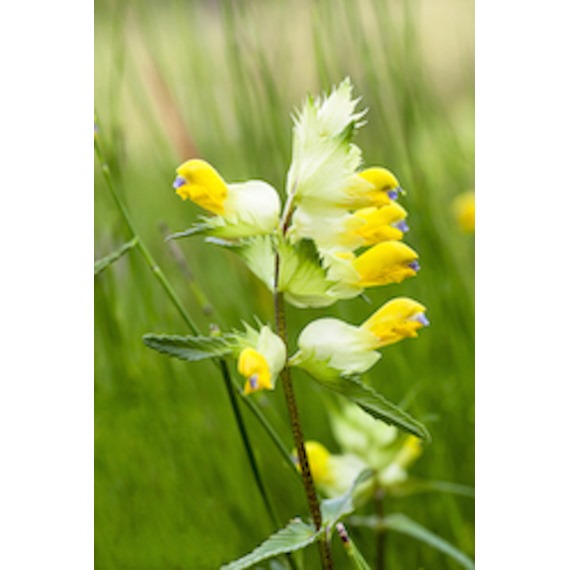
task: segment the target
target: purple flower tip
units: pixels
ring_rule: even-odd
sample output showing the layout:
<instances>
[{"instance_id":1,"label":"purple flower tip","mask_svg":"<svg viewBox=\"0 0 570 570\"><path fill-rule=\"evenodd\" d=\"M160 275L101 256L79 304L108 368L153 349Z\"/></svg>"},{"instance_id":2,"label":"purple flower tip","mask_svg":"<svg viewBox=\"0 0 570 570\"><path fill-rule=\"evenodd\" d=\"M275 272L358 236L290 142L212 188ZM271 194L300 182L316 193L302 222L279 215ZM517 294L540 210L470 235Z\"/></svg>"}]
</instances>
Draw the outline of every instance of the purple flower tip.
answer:
<instances>
[{"instance_id":1,"label":"purple flower tip","mask_svg":"<svg viewBox=\"0 0 570 570\"><path fill-rule=\"evenodd\" d=\"M418 261L416 260L415 260L408 264L408 266L416 272L420 270L420 266Z\"/></svg>"},{"instance_id":2,"label":"purple flower tip","mask_svg":"<svg viewBox=\"0 0 570 570\"><path fill-rule=\"evenodd\" d=\"M396 200L397 199L400 192L402 192L402 188L401 187L397 187L393 189L392 189L387 192L388 197L392 200Z\"/></svg>"},{"instance_id":3,"label":"purple flower tip","mask_svg":"<svg viewBox=\"0 0 570 570\"><path fill-rule=\"evenodd\" d=\"M426 313L417 313L412 319L420 323L425 327L429 326L430 323L425 314Z\"/></svg>"},{"instance_id":4,"label":"purple flower tip","mask_svg":"<svg viewBox=\"0 0 570 570\"><path fill-rule=\"evenodd\" d=\"M405 220L401 220L401 221L394 224L394 227L398 229L404 233L408 231L409 231L409 227L406 222Z\"/></svg>"},{"instance_id":5,"label":"purple flower tip","mask_svg":"<svg viewBox=\"0 0 570 570\"><path fill-rule=\"evenodd\" d=\"M249 383L252 389L254 390L257 388L258 380L258 376L257 374L253 374L249 379Z\"/></svg>"},{"instance_id":6,"label":"purple flower tip","mask_svg":"<svg viewBox=\"0 0 570 570\"><path fill-rule=\"evenodd\" d=\"M173 189L177 189L186 184L186 180L181 176L177 176L172 185Z\"/></svg>"}]
</instances>

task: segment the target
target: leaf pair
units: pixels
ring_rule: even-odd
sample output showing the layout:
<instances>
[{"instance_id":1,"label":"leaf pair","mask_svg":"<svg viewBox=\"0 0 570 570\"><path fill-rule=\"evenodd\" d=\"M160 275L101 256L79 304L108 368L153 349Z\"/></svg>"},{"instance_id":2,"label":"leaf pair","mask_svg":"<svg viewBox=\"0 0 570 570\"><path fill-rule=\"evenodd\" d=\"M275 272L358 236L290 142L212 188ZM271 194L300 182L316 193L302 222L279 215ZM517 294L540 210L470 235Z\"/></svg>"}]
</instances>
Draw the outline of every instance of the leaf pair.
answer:
<instances>
[{"instance_id":1,"label":"leaf pair","mask_svg":"<svg viewBox=\"0 0 570 570\"><path fill-rule=\"evenodd\" d=\"M299 518L292 519L288 525L271 536L264 542L250 553L243 557L222 567L221 570L243 570L251 567L256 564L283 554L290 553L305 548L325 536L329 541L331 532L337 522L343 517L354 511L354 494L358 486L368 480L372 474L372 470L364 470L356 479L349 490L343 495L339 497L322 501L321 506L323 525L317 532L312 524L306 523Z\"/></svg>"},{"instance_id":2,"label":"leaf pair","mask_svg":"<svg viewBox=\"0 0 570 570\"><path fill-rule=\"evenodd\" d=\"M359 405L362 409L375 418L397 427L404 431L423 439L430 440L429 432L423 424L405 411L368 386L359 381L356 377L330 378L325 379L309 376L323 387L342 396ZM146 334L143 338L146 345L162 353L191 362L211 358L221 357L230 354L234 351L235 335L228 334L212 337L206 337Z\"/></svg>"}]
</instances>

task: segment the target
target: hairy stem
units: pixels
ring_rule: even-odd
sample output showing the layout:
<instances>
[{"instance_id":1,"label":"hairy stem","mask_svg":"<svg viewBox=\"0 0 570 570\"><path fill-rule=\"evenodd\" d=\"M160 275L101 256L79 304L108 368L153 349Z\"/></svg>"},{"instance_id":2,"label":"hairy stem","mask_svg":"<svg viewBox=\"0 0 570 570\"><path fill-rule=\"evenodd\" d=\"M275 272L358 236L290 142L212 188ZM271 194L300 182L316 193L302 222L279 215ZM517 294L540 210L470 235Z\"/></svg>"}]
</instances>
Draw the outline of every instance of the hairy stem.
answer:
<instances>
[{"instance_id":1,"label":"hairy stem","mask_svg":"<svg viewBox=\"0 0 570 570\"><path fill-rule=\"evenodd\" d=\"M311 516L317 531L322 527L322 519L319 501L317 495L307 456L300 420L292 383L290 368L286 362L281 376L292 432L303 481L304 488ZM276 253L275 264L275 278L274 305L276 330L286 347L288 346L285 313L282 293L278 291L279 270L280 260L278 253ZM319 551L323 569L332 570L333 566L331 550L325 532L319 540Z\"/></svg>"}]
</instances>

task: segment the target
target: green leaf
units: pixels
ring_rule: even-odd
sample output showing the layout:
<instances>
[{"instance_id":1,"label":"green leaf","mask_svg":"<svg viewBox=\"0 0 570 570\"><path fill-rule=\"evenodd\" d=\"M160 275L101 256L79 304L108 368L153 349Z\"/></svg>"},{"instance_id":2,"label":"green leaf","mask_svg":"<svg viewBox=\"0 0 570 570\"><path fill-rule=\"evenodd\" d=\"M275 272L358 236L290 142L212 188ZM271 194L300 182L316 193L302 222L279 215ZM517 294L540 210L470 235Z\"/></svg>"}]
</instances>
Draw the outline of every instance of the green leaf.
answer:
<instances>
[{"instance_id":1,"label":"green leaf","mask_svg":"<svg viewBox=\"0 0 570 570\"><path fill-rule=\"evenodd\" d=\"M409 479L404 482L390 488L390 494L395 496L402 497L425 492L441 492L473 498L475 497L475 489L469 486L443 481L436 481L417 479Z\"/></svg>"},{"instance_id":2,"label":"green leaf","mask_svg":"<svg viewBox=\"0 0 570 570\"><path fill-rule=\"evenodd\" d=\"M183 360L192 361L197 361L210 358L220 357L232 352L232 346L228 341L228 337L221 336L211 337L145 334L142 341L149 347L158 351Z\"/></svg>"},{"instance_id":3,"label":"green leaf","mask_svg":"<svg viewBox=\"0 0 570 570\"><path fill-rule=\"evenodd\" d=\"M94 267L94 273L96 277L100 273L110 265L121 257L136 245L138 241L137 236L131 240L123 245L115 251L107 256L96 261Z\"/></svg>"},{"instance_id":4,"label":"green leaf","mask_svg":"<svg viewBox=\"0 0 570 570\"><path fill-rule=\"evenodd\" d=\"M340 520L344 516L351 513L355 510L354 500L355 492L360 485L370 479L375 472L371 469L366 469L359 474L354 481L348 491L342 495L338 497L323 500L321 503L321 511L324 525L330 527Z\"/></svg>"},{"instance_id":5,"label":"green leaf","mask_svg":"<svg viewBox=\"0 0 570 570\"><path fill-rule=\"evenodd\" d=\"M188 229L168 235L165 239L168 241L196 235L200 235L205 233L211 229L211 225L207 223L196 223Z\"/></svg>"},{"instance_id":6,"label":"green leaf","mask_svg":"<svg viewBox=\"0 0 570 570\"><path fill-rule=\"evenodd\" d=\"M428 545L452 558L462 566L468 570L474 570L475 566L473 560L457 548L419 524L402 514L392 514L383 519L382 524L383 528L395 531L412 537Z\"/></svg>"},{"instance_id":7,"label":"green leaf","mask_svg":"<svg viewBox=\"0 0 570 570\"><path fill-rule=\"evenodd\" d=\"M311 378L326 388L347 398L357 404L365 411L374 417L418 437L430 441L430 435L427 429L421 422L374 390L353 377L337 377L319 378L311 375Z\"/></svg>"},{"instance_id":8,"label":"green leaf","mask_svg":"<svg viewBox=\"0 0 570 570\"><path fill-rule=\"evenodd\" d=\"M272 291L273 286L275 267L275 255L273 242L273 238L268 235L262 235L233 241L221 238L211 237L206 238L206 242L229 249L241 257L253 274L259 279Z\"/></svg>"},{"instance_id":9,"label":"green leaf","mask_svg":"<svg viewBox=\"0 0 570 570\"><path fill-rule=\"evenodd\" d=\"M299 519L293 519L288 525L271 536L264 542L249 554L237 560L226 565L222 566L220 570L240 570L248 568L258 563L285 553L292 552L304 548L313 543L320 537L324 530L323 528L317 533L312 525L307 524Z\"/></svg>"}]
</instances>

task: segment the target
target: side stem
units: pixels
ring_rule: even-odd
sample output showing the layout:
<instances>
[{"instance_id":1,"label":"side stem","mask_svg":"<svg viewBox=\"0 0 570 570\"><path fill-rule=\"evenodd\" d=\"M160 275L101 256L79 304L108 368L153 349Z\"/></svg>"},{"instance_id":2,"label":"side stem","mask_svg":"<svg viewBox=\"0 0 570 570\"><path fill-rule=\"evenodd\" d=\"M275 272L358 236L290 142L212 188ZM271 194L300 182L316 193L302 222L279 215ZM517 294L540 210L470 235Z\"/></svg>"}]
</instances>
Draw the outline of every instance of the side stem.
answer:
<instances>
[{"instance_id":1,"label":"side stem","mask_svg":"<svg viewBox=\"0 0 570 570\"><path fill-rule=\"evenodd\" d=\"M156 262L138 233L128 210L116 191L111 171L103 153L99 142L95 138L95 151L99 160L102 171L111 194L126 224L133 236L137 238L136 246L141 253L147 264L162 286L164 290L193 334L199 334L198 327L184 307L181 301L163 272ZM219 365L230 400L237 426L244 445L249 463L258 489L268 513L275 527L279 527L277 518L269 500L253 451L250 439L232 387L232 379L226 362L221 358ZM258 413L258 420L262 420Z\"/></svg>"}]
</instances>

